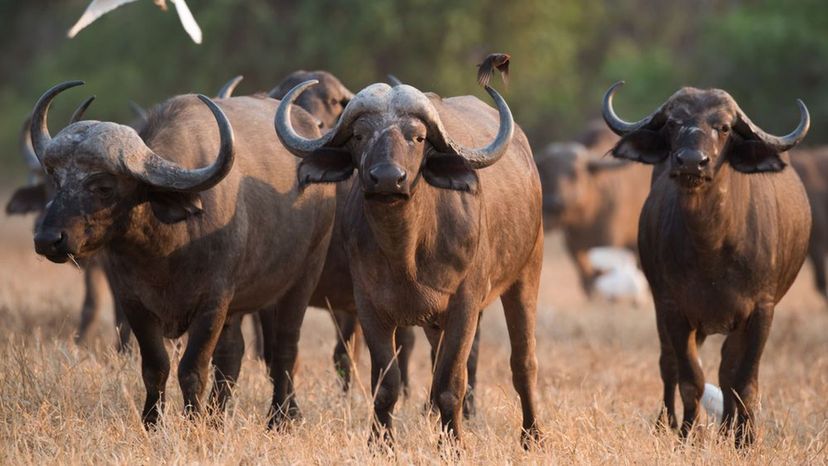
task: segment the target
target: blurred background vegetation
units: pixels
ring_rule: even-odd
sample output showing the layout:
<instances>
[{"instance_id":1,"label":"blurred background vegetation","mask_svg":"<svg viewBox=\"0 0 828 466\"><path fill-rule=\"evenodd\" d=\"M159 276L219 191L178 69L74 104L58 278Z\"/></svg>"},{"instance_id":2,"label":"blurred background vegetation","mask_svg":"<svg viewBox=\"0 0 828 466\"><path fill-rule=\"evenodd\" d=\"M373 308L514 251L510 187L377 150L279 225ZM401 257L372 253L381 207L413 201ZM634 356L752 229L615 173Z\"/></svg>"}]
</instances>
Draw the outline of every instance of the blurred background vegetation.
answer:
<instances>
[{"instance_id":1,"label":"blurred background vegetation","mask_svg":"<svg viewBox=\"0 0 828 466\"><path fill-rule=\"evenodd\" d=\"M475 64L491 51L512 53L512 76L505 96L536 149L553 140L571 138L589 119L600 115L600 96L611 83L622 78L629 82L617 99L618 112L631 121L649 112L682 85L726 88L763 129L779 133L790 131L799 119L794 98L803 97L813 116L810 144L828 142L828 92L825 88L828 69L828 0L616 0L252 0L187 0L204 33L204 43L197 47L185 34L174 11L163 13L147 0L124 6L100 19L69 41L64 35L91 0L0 0L0 151L0 179L23 179L24 168L17 151L18 130L40 93L55 83L69 79L84 79L88 86L68 93L54 105L52 133L59 131L74 107L87 93L99 96L88 117L126 122L132 119L127 103L130 99L148 107L174 94L190 92L215 93L222 83L238 73L246 76L236 94L268 90L289 72L298 69L327 69L355 91L392 73L405 82L443 95L484 94L475 83Z\"/></svg>"}]
</instances>

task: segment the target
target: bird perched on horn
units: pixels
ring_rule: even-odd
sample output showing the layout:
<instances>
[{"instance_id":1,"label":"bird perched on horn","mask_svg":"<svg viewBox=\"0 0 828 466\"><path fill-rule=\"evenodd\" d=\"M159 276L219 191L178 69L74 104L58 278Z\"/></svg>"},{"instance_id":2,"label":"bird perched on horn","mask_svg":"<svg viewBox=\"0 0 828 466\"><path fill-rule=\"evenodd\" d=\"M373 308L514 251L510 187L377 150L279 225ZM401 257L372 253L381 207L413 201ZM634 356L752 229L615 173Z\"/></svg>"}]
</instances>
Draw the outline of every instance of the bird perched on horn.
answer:
<instances>
[{"instance_id":1,"label":"bird perched on horn","mask_svg":"<svg viewBox=\"0 0 828 466\"><path fill-rule=\"evenodd\" d=\"M93 0L89 5L81 17L68 32L67 37L74 38L80 31L105 14L125 4L137 1L135 0ZM183 27L188 34L196 44L200 44L202 40L202 33L189 8L184 0L169 0L175 7ZM155 5L159 7L162 11L167 11L166 0L152 0Z\"/></svg>"},{"instance_id":2,"label":"bird perched on horn","mask_svg":"<svg viewBox=\"0 0 828 466\"><path fill-rule=\"evenodd\" d=\"M501 53L494 53L488 55L478 66L477 82L483 87L488 86L495 70L499 70L504 85L508 85L509 63L511 58L509 54Z\"/></svg>"}]
</instances>

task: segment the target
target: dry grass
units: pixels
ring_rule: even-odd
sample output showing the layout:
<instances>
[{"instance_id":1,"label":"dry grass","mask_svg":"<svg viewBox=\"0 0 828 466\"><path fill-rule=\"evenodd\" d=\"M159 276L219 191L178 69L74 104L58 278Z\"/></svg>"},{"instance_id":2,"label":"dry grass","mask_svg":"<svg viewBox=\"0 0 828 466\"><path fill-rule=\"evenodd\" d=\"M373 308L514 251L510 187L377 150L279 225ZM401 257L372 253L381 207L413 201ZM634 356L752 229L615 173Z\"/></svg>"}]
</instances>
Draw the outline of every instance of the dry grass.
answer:
<instances>
[{"instance_id":1,"label":"dry grass","mask_svg":"<svg viewBox=\"0 0 828 466\"><path fill-rule=\"evenodd\" d=\"M219 429L204 420L189 422L181 416L181 398L174 375L169 382L170 401L160 429L144 432L136 408L144 402L138 357L114 354L110 312L105 314L92 343L82 348L71 343L80 301L81 274L75 269L37 259L30 245L31 219L5 219L0 234L0 318L0 464L93 463L255 464L260 463L438 463L446 458L438 446L438 420L421 414L430 378L425 339L419 338L413 368L413 394L398 404L396 458L376 454L366 447L370 415L366 352L359 366L361 384L346 397L340 393L330 361L334 330L325 312L309 311L301 340L298 396L305 418L287 433L268 432L263 428L271 389L262 364L246 356L238 389L225 423ZM654 433L651 427L660 402L661 389L657 366L657 344L652 310L585 303L577 288L573 270L561 251L559 237L549 237L538 326L539 392L545 443L542 449L526 453L518 445L520 414L508 367L509 346L501 311L491 308L484 316L478 395L479 416L467 424L467 442L459 461L466 463L556 463L733 464L826 463L828 456L828 311L810 287L810 273L807 269L779 309L761 371L762 403L759 443L748 452L735 452L730 441L719 441L711 428L701 428L697 440L688 446L677 441L672 434ZM701 352L706 373L714 382L721 338L712 338Z\"/></svg>"}]
</instances>

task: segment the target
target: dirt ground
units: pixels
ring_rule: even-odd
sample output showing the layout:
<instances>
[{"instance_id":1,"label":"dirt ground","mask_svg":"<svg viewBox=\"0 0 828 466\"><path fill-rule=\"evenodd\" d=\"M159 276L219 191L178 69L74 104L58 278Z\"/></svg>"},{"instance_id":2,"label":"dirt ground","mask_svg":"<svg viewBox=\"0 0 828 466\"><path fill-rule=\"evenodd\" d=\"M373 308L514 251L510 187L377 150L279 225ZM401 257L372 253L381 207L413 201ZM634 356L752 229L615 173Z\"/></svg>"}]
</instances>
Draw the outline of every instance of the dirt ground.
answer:
<instances>
[{"instance_id":1,"label":"dirt ground","mask_svg":"<svg viewBox=\"0 0 828 466\"><path fill-rule=\"evenodd\" d=\"M322 463L438 463L448 458L465 463L775 464L788 463L825 464L828 456L828 308L813 288L808 264L778 309L760 373L761 401L759 444L745 453L733 450L732 439L720 440L711 426L699 428L696 440L685 445L670 434L651 429L660 404L661 385L657 363L658 347L652 304L640 308L585 301L558 235L548 235L538 311L538 341L540 417L545 437L542 447L526 453L519 447L520 407L510 379L508 337L499 305L484 312L477 394L479 415L467 423L467 439L458 459L439 447L439 420L421 412L431 380L426 339L419 333L412 369L412 395L396 405L396 456L386 456L367 448L371 403L367 350L358 365L359 382L347 396L341 393L331 363L335 331L326 310L308 310L301 340L297 395L305 417L284 434L264 429L271 388L263 364L247 352L238 389L225 422L218 428L208 420L189 421L181 415L181 395L173 369L168 385L170 402L160 428L147 433L141 428L137 407L142 406L144 393L138 356L115 354L111 306L107 304L90 343L79 348L72 341L82 297L82 272L69 265L56 265L35 256L31 242L32 217L0 219L0 434L0 464L90 463L191 464ZM708 380L715 383L722 337L711 337L700 354ZM174 365L181 354L170 344Z\"/></svg>"}]
</instances>

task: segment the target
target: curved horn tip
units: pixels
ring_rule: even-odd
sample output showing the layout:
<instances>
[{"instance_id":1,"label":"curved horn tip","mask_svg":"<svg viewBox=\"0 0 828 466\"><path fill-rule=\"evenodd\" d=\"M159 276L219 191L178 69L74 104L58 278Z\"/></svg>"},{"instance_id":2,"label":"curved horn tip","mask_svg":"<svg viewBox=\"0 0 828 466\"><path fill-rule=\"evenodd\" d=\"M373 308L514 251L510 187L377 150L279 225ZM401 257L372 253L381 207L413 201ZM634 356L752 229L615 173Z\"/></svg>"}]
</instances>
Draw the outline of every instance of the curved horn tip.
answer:
<instances>
[{"instance_id":1,"label":"curved horn tip","mask_svg":"<svg viewBox=\"0 0 828 466\"><path fill-rule=\"evenodd\" d=\"M238 85L243 79L243 75L237 75L231 79L226 82L220 89L215 97L222 99L232 97L232 95Z\"/></svg>"},{"instance_id":2,"label":"curved horn tip","mask_svg":"<svg viewBox=\"0 0 828 466\"><path fill-rule=\"evenodd\" d=\"M30 122L30 137L35 154L39 160L46 146L51 139L47 125L48 111L52 101L56 96L67 89L85 84L85 81L79 80L61 82L53 86L44 93L37 101L34 108Z\"/></svg>"},{"instance_id":3,"label":"curved horn tip","mask_svg":"<svg viewBox=\"0 0 828 466\"><path fill-rule=\"evenodd\" d=\"M810 114L808 109L806 105L802 99L798 98L796 101L799 107L801 115L802 118L810 123Z\"/></svg>"},{"instance_id":4,"label":"curved horn tip","mask_svg":"<svg viewBox=\"0 0 828 466\"><path fill-rule=\"evenodd\" d=\"M76 110L75 110L70 118L70 124L75 123L81 120L85 113L88 108L96 98L96 95L92 95L83 101Z\"/></svg>"}]
</instances>

